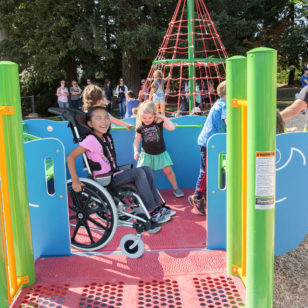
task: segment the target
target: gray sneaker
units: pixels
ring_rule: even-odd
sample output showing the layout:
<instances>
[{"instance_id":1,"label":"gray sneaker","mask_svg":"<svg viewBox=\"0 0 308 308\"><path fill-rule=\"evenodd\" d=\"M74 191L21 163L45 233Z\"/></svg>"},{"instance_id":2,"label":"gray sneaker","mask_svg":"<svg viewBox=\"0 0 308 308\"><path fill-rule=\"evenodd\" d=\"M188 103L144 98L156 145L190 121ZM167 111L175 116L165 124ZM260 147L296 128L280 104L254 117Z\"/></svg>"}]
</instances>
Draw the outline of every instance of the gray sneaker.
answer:
<instances>
[{"instance_id":1,"label":"gray sneaker","mask_svg":"<svg viewBox=\"0 0 308 308\"><path fill-rule=\"evenodd\" d=\"M172 216L176 215L176 211L172 210L170 207L163 205L162 207L162 211L164 215L172 217Z\"/></svg>"},{"instance_id":2,"label":"gray sneaker","mask_svg":"<svg viewBox=\"0 0 308 308\"><path fill-rule=\"evenodd\" d=\"M170 216L168 216L164 214L163 213L163 209L161 208L158 210L153 212L151 216L152 220L153 221L159 224L161 224L169 221L170 220Z\"/></svg>"},{"instance_id":3,"label":"gray sneaker","mask_svg":"<svg viewBox=\"0 0 308 308\"><path fill-rule=\"evenodd\" d=\"M173 195L174 193L175 197L180 198L180 197L184 197L184 194L182 190L178 188L177 189L173 191Z\"/></svg>"}]
</instances>

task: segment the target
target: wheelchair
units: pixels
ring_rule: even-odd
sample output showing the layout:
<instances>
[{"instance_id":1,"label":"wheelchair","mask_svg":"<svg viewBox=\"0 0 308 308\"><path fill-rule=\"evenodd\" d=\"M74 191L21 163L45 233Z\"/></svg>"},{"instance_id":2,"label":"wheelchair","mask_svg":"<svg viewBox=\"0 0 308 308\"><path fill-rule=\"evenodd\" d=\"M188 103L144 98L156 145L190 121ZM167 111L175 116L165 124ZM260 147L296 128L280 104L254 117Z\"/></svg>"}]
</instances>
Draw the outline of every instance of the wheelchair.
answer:
<instances>
[{"instance_id":1,"label":"wheelchair","mask_svg":"<svg viewBox=\"0 0 308 308\"><path fill-rule=\"evenodd\" d=\"M125 234L120 241L120 247L123 254L130 258L138 258L142 256L144 251L144 243L142 239L143 232L156 233L160 231L162 226L151 220L151 217L136 190L135 186L131 184L124 185L120 187L113 187L112 182L113 172L97 176L95 181L93 177L93 164L84 153L83 160L88 177L79 179L83 186L82 192L75 192L72 188L72 181L68 179L67 184L71 241L72 247L85 251L93 251L101 249L109 243L115 234L117 227L122 226L128 227L135 230L136 234ZM69 108L56 108L52 107L47 110L51 113L59 115L64 119L68 121L74 137L74 143L80 143L91 131L85 123L85 113L81 111ZM130 163L129 165L119 166L117 170L124 170L133 167ZM158 190L159 196L162 202L165 202Z\"/></svg>"}]
</instances>

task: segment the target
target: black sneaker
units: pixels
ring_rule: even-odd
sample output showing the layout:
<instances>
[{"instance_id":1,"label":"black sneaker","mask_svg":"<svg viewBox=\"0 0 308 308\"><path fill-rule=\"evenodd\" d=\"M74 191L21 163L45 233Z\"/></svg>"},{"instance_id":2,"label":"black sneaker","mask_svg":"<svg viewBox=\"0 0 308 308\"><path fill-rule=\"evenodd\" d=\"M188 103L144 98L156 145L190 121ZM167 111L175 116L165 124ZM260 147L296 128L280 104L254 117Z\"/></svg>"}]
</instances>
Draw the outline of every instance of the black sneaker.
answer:
<instances>
[{"instance_id":1,"label":"black sneaker","mask_svg":"<svg viewBox=\"0 0 308 308\"><path fill-rule=\"evenodd\" d=\"M188 198L189 203L193 206L200 215L205 215L205 201L202 197L201 199L198 198L194 195L190 195Z\"/></svg>"}]
</instances>

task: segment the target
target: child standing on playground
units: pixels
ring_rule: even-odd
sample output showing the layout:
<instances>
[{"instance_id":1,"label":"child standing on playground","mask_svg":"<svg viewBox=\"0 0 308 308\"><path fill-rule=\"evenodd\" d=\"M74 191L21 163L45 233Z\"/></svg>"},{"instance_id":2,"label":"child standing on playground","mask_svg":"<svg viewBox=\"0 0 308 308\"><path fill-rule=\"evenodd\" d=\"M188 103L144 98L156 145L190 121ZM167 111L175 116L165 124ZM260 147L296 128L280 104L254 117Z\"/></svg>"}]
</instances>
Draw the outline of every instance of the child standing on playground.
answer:
<instances>
[{"instance_id":1,"label":"child standing on playground","mask_svg":"<svg viewBox=\"0 0 308 308\"><path fill-rule=\"evenodd\" d=\"M101 169L99 170L93 171L94 178L101 174L104 174L114 170L113 179L113 183L115 186L119 186L130 183L134 183L136 185L137 191L150 214L153 221L160 224L170 220L170 215L167 209L160 204L159 198L152 171L149 167L135 168L124 170L118 170L116 162L116 157L114 145L112 137L109 132L110 126L110 121L108 113L103 106L97 106L89 109L86 115L86 122L88 127L92 130L92 134L89 134L67 157L68 168L72 179L72 187L75 192L79 192L82 191L82 184L79 179L76 170L75 162L76 158L86 152L88 158L100 165Z\"/></svg>"},{"instance_id":2,"label":"child standing on playground","mask_svg":"<svg viewBox=\"0 0 308 308\"><path fill-rule=\"evenodd\" d=\"M83 108L82 106L83 111L87 112L91 107L100 106L104 106L106 107L108 103L106 101L103 91L99 86L93 84L89 84L84 90L83 95ZM120 126L125 126L128 130L132 128L133 128L133 126L110 115L109 114L110 121L114 124Z\"/></svg>"},{"instance_id":3,"label":"child standing on playground","mask_svg":"<svg viewBox=\"0 0 308 308\"><path fill-rule=\"evenodd\" d=\"M178 186L175 175L172 168L173 163L168 152L166 150L163 134L163 128L170 130L175 130L175 125L163 115L158 114L154 102L146 101L139 106L136 122L136 131L134 143L134 159L138 161L137 167L148 166L155 170L163 170L171 184L173 188L173 192L176 197L182 197L185 195ZM139 155L139 146L142 139L142 149Z\"/></svg>"},{"instance_id":4,"label":"child standing on playground","mask_svg":"<svg viewBox=\"0 0 308 308\"><path fill-rule=\"evenodd\" d=\"M206 196L207 174L206 170L207 166L207 142L212 135L218 133L222 133L226 132L226 81L224 81L219 84L217 88L217 92L220 98L214 104L211 109L201 132L198 138L198 145L200 146L201 154L200 159L201 157L200 169L199 174L196 185L194 194L189 196L188 200L200 215L205 215L206 203Z\"/></svg>"},{"instance_id":5,"label":"child standing on playground","mask_svg":"<svg viewBox=\"0 0 308 308\"><path fill-rule=\"evenodd\" d=\"M154 73L154 80L151 86L150 97L151 101L153 97L153 102L156 106L157 107L157 111L161 113L164 117L165 115L165 107L166 103L165 98L165 92L164 88L165 84L171 76L170 73L165 79L161 70L156 70Z\"/></svg>"},{"instance_id":6,"label":"child standing on playground","mask_svg":"<svg viewBox=\"0 0 308 308\"><path fill-rule=\"evenodd\" d=\"M125 118L131 118L133 114L132 110L134 109L132 108L138 108L139 102L135 99L134 94L130 89L126 94L126 111Z\"/></svg>"}]
</instances>

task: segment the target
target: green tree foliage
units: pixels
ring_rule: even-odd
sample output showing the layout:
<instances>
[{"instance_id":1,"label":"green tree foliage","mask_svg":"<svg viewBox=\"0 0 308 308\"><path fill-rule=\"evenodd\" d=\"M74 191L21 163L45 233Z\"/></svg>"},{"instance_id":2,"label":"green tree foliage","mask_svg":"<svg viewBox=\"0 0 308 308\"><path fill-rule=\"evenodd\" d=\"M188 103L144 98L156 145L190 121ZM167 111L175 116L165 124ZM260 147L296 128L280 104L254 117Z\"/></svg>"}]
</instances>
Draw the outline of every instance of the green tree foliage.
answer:
<instances>
[{"instance_id":1,"label":"green tree foliage","mask_svg":"<svg viewBox=\"0 0 308 308\"><path fill-rule=\"evenodd\" d=\"M81 79L82 83L87 77L99 82L109 77L114 85L122 75L130 88L135 89L138 85L141 78L147 75L152 61L156 55L178 2L178 0L61 0L7 0L0 2L1 29L7 36L0 44L0 59L11 60L20 65L23 94L46 95L41 99L46 106L56 101L55 90L61 78L70 81L77 77L77 67L82 72ZM307 62L307 1L273 0L206 0L206 5L229 55L243 54L249 49L263 45L278 49L280 64L286 68L290 65L297 65L299 61Z\"/></svg>"}]
</instances>

